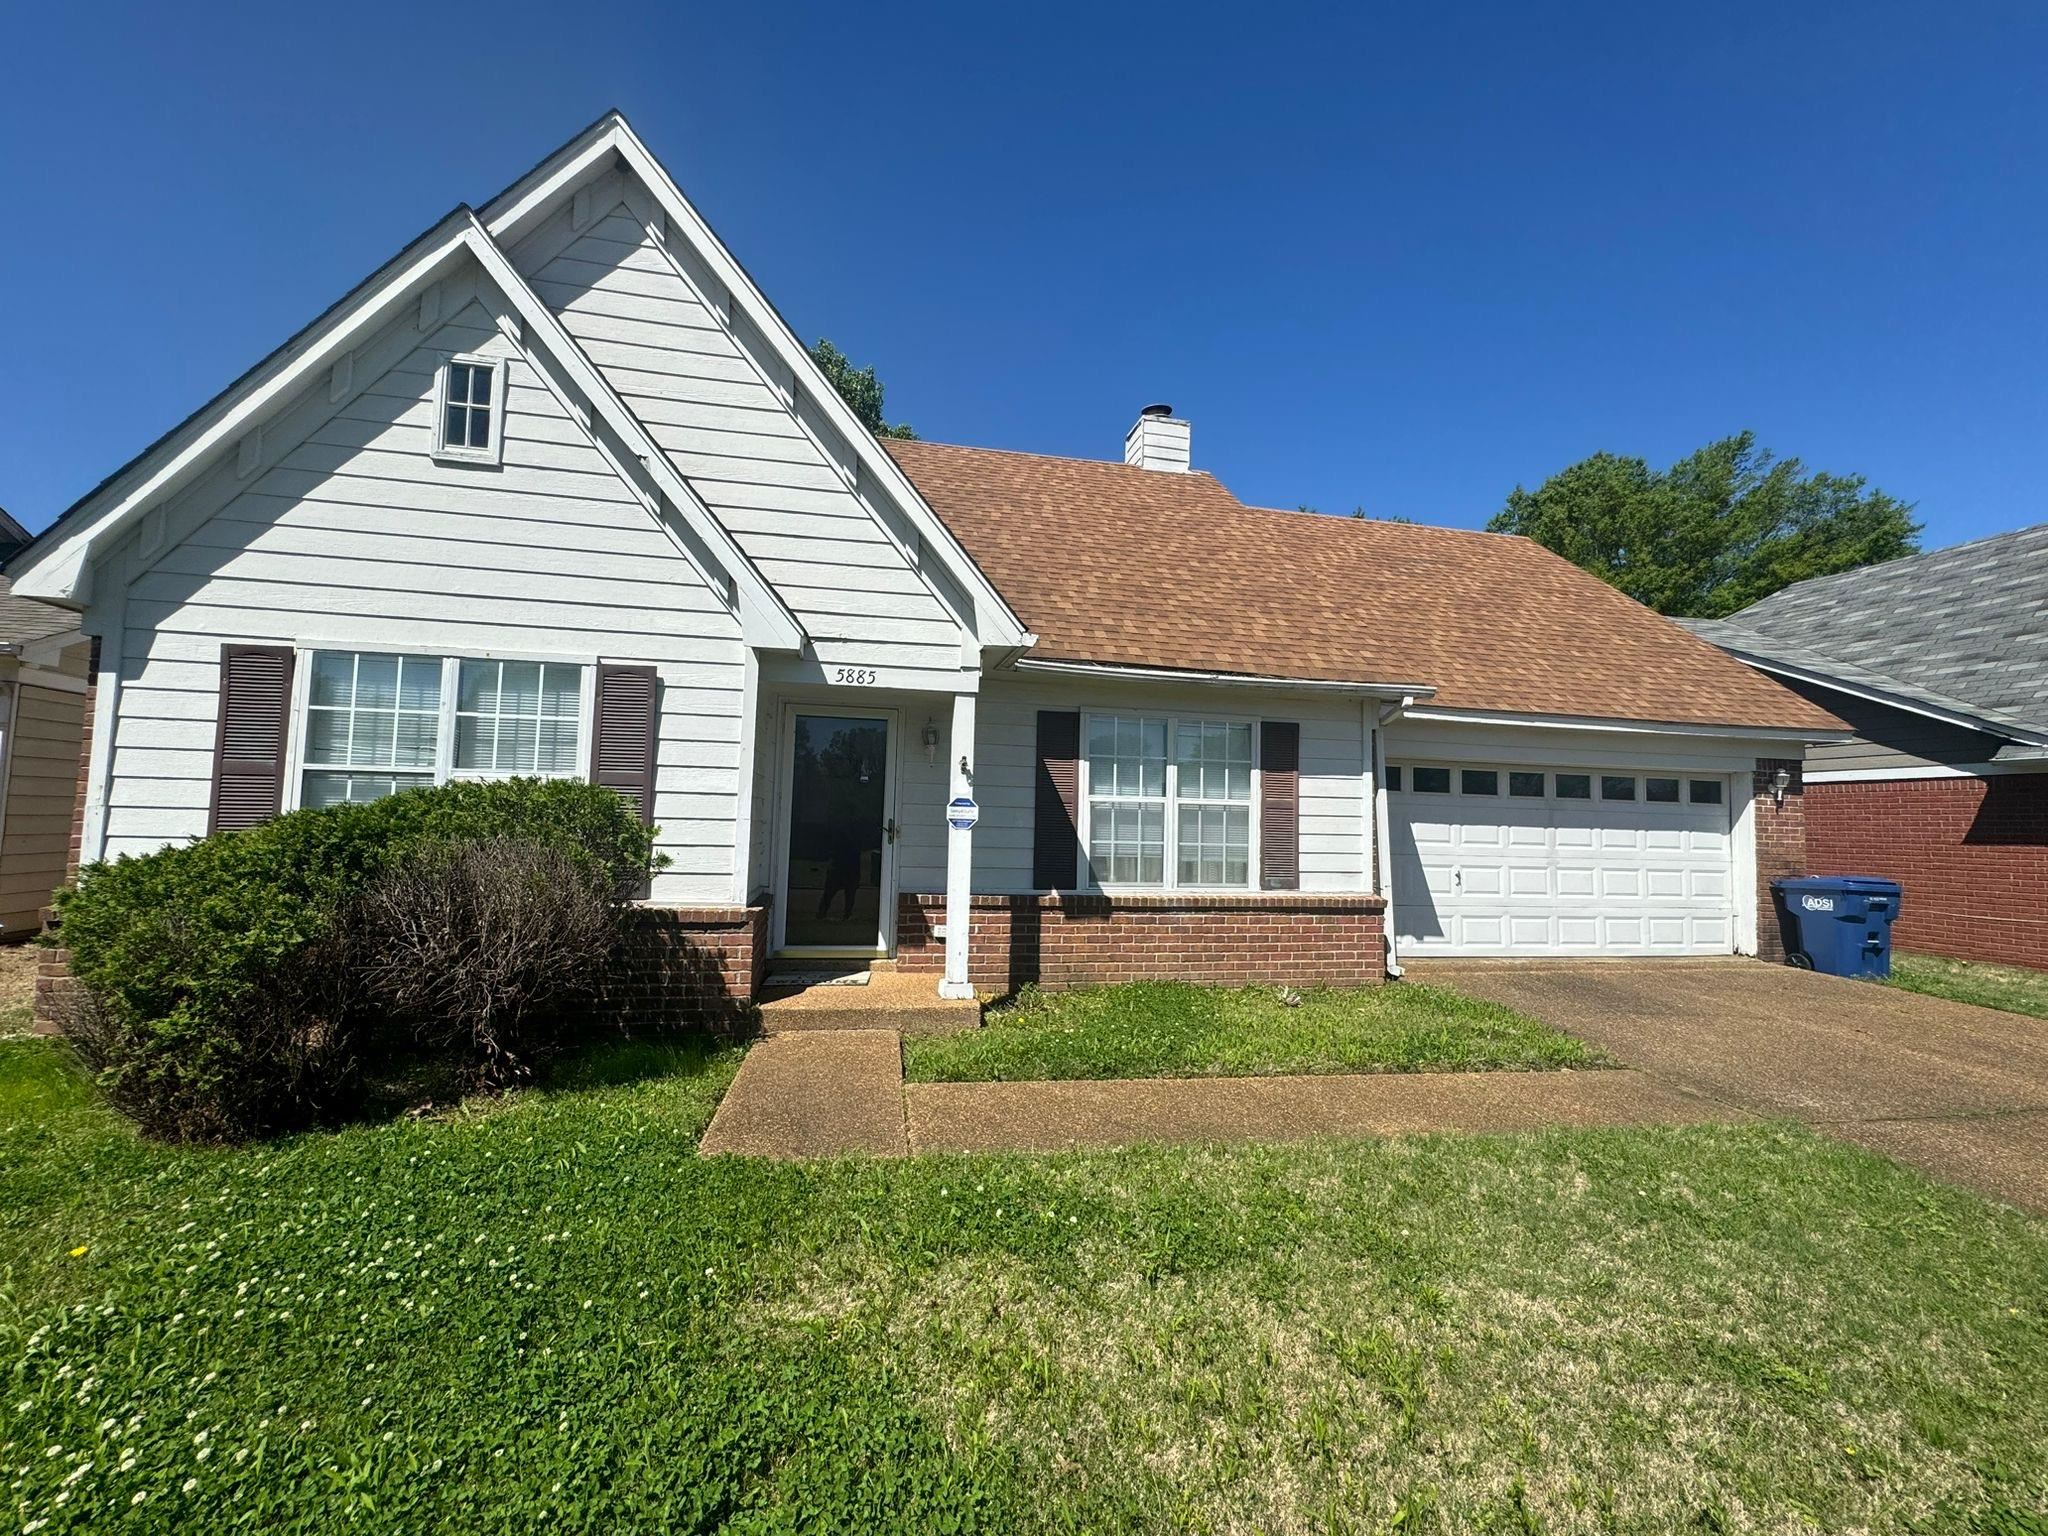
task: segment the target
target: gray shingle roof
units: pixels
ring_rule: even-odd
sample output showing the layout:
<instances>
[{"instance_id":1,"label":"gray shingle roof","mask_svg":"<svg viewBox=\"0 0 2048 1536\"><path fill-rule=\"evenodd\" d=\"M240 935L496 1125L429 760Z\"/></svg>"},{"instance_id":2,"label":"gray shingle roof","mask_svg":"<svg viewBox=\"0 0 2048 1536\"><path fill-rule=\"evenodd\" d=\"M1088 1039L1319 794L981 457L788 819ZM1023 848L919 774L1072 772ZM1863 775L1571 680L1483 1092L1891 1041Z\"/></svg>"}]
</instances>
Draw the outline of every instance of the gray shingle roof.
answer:
<instances>
[{"instance_id":1,"label":"gray shingle roof","mask_svg":"<svg viewBox=\"0 0 2048 1536\"><path fill-rule=\"evenodd\" d=\"M10 581L0 574L0 645L17 645L78 629L79 617L75 613L33 600L12 596Z\"/></svg>"},{"instance_id":2,"label":"gray shingle roof","mask_svg":"<svg viewBox=\"0 0 2048 1536\"><path fill-rule=\"evenodd\" d=\"M1936 551L1795 584L1721 622L1697 621L1690 627L1732 651L1758 656L2040 736L2048 734L2048 523Z\"/></svg>"}]
</instances>

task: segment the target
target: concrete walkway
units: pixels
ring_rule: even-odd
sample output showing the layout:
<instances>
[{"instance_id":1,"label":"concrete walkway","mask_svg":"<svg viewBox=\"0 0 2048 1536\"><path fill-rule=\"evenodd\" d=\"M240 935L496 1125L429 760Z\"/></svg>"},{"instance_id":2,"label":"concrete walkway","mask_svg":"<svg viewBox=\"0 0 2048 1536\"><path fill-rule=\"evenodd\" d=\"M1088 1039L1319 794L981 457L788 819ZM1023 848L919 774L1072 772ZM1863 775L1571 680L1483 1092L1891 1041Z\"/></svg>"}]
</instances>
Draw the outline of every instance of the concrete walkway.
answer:
<instances>
[{"instance_id":1,"label":"concrete walkway","mask_svg":"<svg viewBox=\"0 0 2048 1536\"><path fill-rule=\"evenodd\" d=\"M1042 1151L1135 1144L1287 1140L1450 1131L1491 1132L1563 1127L1675 1124L1740 1117L1727 1106L1626 1070L1401 1074L935 1084L903 1084L899 1036L888 1030L791 1031L753 1044L701 1143L700 1152L791 1158L957 1151Z\"/></svg>"},{"instance_id":2,"label":"concrete walkway","mask_svg":"<svg viewBox=\"0 0 2048 1536\"><path fill-rule=\"evenodd\" d=\"M906 1152L900 1036L888 1029L801 1031L764 1038L751 1047L699 1145L702 1156L726 1153L782 1158L804 1158L861 1154L892 1156Z\"/></svg>"},{"instance_id":3,"label":"concrete walkway","mask_svg":"<svg viewBox=\"0 0 2048 1536\"><path fill-rule=\"evenodd\" d=\"M1148 1143L1290 1140L1440 1132L1500 1132L1550 1128L1688 1123L1740 1117L1723 1104L1660 1084L1638 1071L1411 1073L1129 1080L909 1084L903 1089L910 1151L1042 1151Z\"/></svg>"},{"instance_id":4,"label":"concrete walkway","mask_svg":"<svg viewBox=\"0 0 2048 1536\"><path fill-rule=\"evenodd\" d=\"M1701 1095L1734 1110L1796 1119L2020 1207L2048 1214L2048 1021L1934 998L1880 985L1740 960L1416 963L1407 968L1412 980L1444 984L1525 1012L1589 1041L1669 1088Z\"/></svg>"}]
</instances>

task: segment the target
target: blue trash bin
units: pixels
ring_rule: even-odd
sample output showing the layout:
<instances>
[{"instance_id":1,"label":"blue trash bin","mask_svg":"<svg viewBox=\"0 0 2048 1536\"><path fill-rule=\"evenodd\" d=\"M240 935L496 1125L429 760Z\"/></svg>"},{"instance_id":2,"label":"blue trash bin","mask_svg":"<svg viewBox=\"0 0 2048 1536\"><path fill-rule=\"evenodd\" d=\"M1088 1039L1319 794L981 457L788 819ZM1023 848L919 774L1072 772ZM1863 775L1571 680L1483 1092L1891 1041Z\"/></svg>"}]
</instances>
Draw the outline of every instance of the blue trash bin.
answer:
<instances>
[{"instance_id":1,"label":"blue trash bin","mask_svg":"<svg viewBox=\"0 0 2048 1536\"><path fill-rule=\"evenodd\" d=\"M1882 979L1891 975L1891 928L1901 906L1901 887L1895 882L1874 877L1789 877L1771 882L1789 963L1832 975Z\"/></svg>"}]
</instances>

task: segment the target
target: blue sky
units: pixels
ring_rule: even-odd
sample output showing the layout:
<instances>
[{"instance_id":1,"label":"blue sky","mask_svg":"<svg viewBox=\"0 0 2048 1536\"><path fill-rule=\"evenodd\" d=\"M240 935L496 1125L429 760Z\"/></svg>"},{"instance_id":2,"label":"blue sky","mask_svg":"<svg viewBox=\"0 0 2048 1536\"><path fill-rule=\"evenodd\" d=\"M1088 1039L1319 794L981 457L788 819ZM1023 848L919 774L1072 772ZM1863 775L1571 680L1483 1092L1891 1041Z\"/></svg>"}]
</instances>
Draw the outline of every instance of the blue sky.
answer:
<instances>
[{"instance_id":1,"label":"blue sky","mask_svg":"<svg viewBox=\"0 0 2048 1536\"><path fill-rule=\"evenodd\" d=\"M1248 501L1479 525L1510 491L1599 448L1666 461L1745 426L1771 447L1918 502L1930 547L2043 520L2047 477L2048 11L2030 5L1411 6L606 6L9 6L10 78L1 99L0 502L36 529L460 201L479 203L611 104L620 107L803 337L825 335L883 372L890 414L941 440L1113 458L1139 405L1165 399L1194 421L1194 457Z\"/></svg>"}]
</instances>

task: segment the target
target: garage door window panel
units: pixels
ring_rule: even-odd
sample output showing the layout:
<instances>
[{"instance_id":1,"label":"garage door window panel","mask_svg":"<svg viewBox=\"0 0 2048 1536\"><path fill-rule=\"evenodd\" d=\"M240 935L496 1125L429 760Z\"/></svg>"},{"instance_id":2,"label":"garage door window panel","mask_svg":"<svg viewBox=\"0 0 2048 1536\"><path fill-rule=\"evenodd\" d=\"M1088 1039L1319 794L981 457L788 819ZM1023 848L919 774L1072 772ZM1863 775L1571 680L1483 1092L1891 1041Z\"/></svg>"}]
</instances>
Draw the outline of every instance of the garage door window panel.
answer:
<instances>
[{"instance_id":1,"label":"garage door window panel","mask_svg":"<svg viewBox=\"0 0 2048 1536\"><path fill-rule=\"evenodd\" d=\"M1636 781L1633 776L1602 775L1600 781L1600 798L1604 801L1632 801L1636 799Z\"/></svg>"},{"instance_id":2,"label":"garage door window panel","mask_svg":"<svg viewBox=\"0 0 2048 1536\"><path fill-rule=\"evenodd\" d=\"M1586 774L1560 773L1555 776L1555 792L1558 799L1586 800L1591 798L1591 776Z\"/></svg>"},{"instance_id":3,"label":"garage door window panel","mask_svg":"<svg viewBox=\"0 0 2048 1536\"><path fill-rule=\"evenodd\" d=\"M1415 793L1446 794L1451 793L1451 772L1448 768L1436 767L1414 767L1413 772Z\"/></svg>"}]
</instances>

